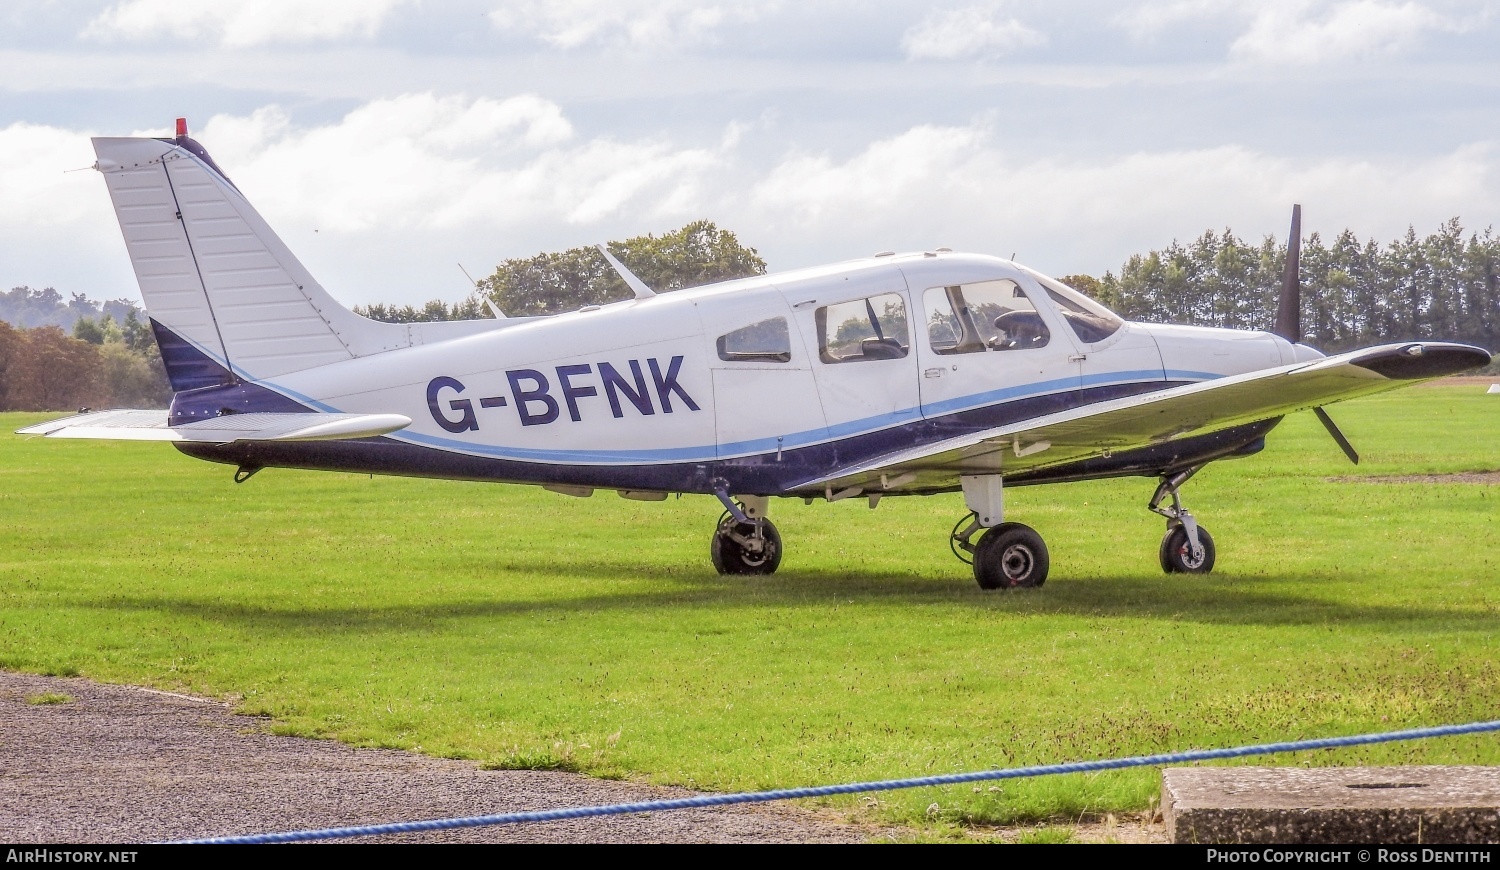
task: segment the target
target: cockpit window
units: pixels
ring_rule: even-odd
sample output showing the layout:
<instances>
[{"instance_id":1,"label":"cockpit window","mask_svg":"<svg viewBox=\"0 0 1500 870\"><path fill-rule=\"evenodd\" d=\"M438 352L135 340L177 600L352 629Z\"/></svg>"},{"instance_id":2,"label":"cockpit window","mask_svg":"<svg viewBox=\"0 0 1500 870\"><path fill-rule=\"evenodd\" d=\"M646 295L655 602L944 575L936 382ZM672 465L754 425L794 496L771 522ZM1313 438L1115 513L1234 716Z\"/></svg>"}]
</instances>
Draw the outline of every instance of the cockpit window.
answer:
<instances>
[{"instance_id":1,"label":"cockpit window","mask_svg":"<svg viewBox=\"0 0 1500 870\"><path fill-rule=\"evenodd\" d=\"M783 363L791 361L791 348L787 321L783 316L760 321L722 335L717 340L718 355L721 360L744 362L750 361Z\"/></svg>"},{"instance_id":2,"label":"cockpit window","mask_svg":"<svg viewBox=\"0 0 1500 870\"><path fill-rule=\"evenodd\" d=\"M1035 272L1028 273L1040 283L1057 305L1064 320L1082 342L1091 343L1102 341L1115 333L1123 325L1123 321L1111 311L1079 292L1053 279Z\"/></svg>"},{"instance_id":3,"label":"cockpit window","mask_svg":"<svg viewBox=\"0 0 1500 870\"><path fill-rule=\"evenodd\" d=\"M1014 280L996 280L930 288L924 292L923 303L928 316L927 323L928 339L934 352L942 355L1027 349L1046 346L1050 339L1050 332L1022 288Z\"/></svg>"},{"instance_id":4,"label":"cockpit window","mask_svg":"<svg viewBox=\"0 0 1500 870\"><path fill-rule=\"evenodd\" d=\"M822 307L816 311L815 318L820 339L819 357L825 364L906 358L909 348L909 331L904 301L899 294L891 293Z\"/></svg>"}]
</instances>

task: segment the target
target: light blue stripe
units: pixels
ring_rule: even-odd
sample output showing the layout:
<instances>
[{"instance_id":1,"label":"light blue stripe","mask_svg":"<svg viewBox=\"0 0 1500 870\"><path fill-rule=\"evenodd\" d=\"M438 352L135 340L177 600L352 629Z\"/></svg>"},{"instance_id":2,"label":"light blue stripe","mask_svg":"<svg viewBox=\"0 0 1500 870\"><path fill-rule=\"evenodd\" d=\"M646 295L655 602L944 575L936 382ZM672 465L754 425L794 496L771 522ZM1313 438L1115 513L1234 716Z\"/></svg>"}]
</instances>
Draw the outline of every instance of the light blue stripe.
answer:
<instances>
[{"instance_id":1,"label":"light blue stripe","mask_svg":"<svg viewBox=\"0 0 1500 870\"><path fill-rule=\"evenodd\" d=\"M1201 381L1218 379L1227 375L1219 373L1194 371L1190 370L1165 370L1166 380L1186 380Z\"/></svg>"},{"instance_id":2,"label":"light blue stripe","mask_svg":"<svg viewBox=\"0 0 1500 870\"><path fill-rule=\"evenodd\" d=\"M385 437L447 450L502 459L560 464L657 464L710 461L764 454L858 436L920 420L924 416L935 416L1078 388L1078 378L1063 378L978 393L912 408L779 436L748 440L721 445L696 445L684 447L630 450L558 450L484 444L402 430ZM1160 380L1161 370L1151 369L1094 374L1083 378L1088 386ZM254 382L322 411L341 413L340 409L266 380ZM1222 377L1213 373L1172 370L1167 377L1176 380L1201 380Z\"/></svg>"}]
</instances>

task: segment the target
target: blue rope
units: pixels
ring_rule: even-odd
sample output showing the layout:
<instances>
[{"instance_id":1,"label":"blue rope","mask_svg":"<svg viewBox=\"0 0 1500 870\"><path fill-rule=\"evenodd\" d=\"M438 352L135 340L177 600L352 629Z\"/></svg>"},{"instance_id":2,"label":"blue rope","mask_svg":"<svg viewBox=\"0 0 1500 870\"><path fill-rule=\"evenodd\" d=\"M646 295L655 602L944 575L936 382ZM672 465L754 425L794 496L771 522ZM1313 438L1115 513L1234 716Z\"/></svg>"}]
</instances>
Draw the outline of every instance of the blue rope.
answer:
<instances>
[{"instance_id":1,"label":"blue rope","mask_svg":"<svg viewBox=\"0 0 1500 870\"><path fill-rule=\"evenodd\" d=\"M177 841L196 844L262 844L352 837L546 821L741 804L1040 776L1099 771L1351 746L1500 731L1500 720L1389 732L1130 757L911 778L637 802L631 803L359 826Z\"/></svg>"}]
</instances>

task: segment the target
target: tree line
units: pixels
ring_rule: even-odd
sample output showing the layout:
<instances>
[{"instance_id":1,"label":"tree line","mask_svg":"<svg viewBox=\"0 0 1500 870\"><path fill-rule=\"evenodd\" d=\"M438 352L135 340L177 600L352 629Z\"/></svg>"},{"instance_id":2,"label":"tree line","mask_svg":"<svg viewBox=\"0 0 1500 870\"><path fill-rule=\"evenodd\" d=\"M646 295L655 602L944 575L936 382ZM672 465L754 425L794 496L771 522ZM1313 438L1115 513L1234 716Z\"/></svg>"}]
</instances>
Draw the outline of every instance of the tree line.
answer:
<instances>
[{"instance_id":1,"label":"tree line","mask_svg":"<svg viewBox=\"0 0 1500 870\"><path fill-rule=\"evenodd\" d=\"M1425 238L1410 228L1404 237L1383 245L1345 230L1327 244L1316 232L1302 242L1303 340L1329 353L1380 342L1414 339L1454 339L1493 349L1500 345L1500 241L1491 230L1466 233L1456 217ZM95 302L78 293L66 300L56 290L19 287L0 295L0 410L62 410L83 407L165 407L171 395L153 335L136 306L127 300ZM1287 247L1270 235L1251 245L1227 229L1128 258L1117 274L1065 276L1061 279L1130 319L1245 329L1270 329L1275 317ZM486 299L509 316L546 315L631 297L631 291L594 248L584 247L503 261L466 299L450 304L437 299L421 307L376 304L354 308L360 314L383 322L408 322L479 319L491 316ZM732 233L708 221L697 221L660 236L646 235L608 243L608 249L651 288L663 292L766 273L766 262Z\"/></svg>"},{"instance_id":2,"label":"tree line","mask_svg":"<svg viewBox=\"0 0 1500 870\"><path fill-rule=\"evenodd\" d=\"M1410 227L1403 238L1382 245L1373 239L1361 241L1347 228L1327 244L1316 232L1303 241L1301 256L1301 319L1305 342L1329 353L1377 343L1417 339L1448 339L1494 349L1500 345L1500 240L1491 229L1467 233L1455 217L1422 239ZM1130 319L1244 329L1270 329L1275 322L1287 247L1270 236L1250 245L1226 229L1220 233L1208 232L1185 246L1175 241L1165 249L1130 257L1116 276L1112 271L1099 278L1072 275L1064 280Z\"/></svg>"},{"instance_id":3,"label":"tree line","mask_svg":"<svg viewBox=\"0 0 1500 870\"><path fill-rule=\"evenodd\" d=\"M18 329L0 320L0 410L57 410L110 407L165 408L171 393L154 336L131 307L121 323L108 313L97 319L83 315L74 320L71 337L55 324Z\"/></svg>"}]
</instances>

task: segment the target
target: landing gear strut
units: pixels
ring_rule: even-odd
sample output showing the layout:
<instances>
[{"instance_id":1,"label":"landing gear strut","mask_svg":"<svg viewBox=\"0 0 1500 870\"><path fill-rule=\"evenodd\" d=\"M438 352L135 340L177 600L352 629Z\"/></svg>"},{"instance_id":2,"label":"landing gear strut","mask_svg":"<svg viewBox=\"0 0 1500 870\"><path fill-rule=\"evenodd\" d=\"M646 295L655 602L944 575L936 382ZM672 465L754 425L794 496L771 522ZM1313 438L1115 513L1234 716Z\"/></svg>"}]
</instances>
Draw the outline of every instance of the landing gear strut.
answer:
<instances>
[{"instance_id":1,"label":"landing gear strut","mask_svg":"<svg viewBox=\"0 0 1500 870\"><path fill-rule=\"evenodd\" d=\"M722 575L769 575L776 571L782 556L782 541L777 528L764 516L769 499L762 497L740 497L738 505L726 496L720 496L727 508L719 521L711 541L710 556L715 569Z\"/></svg>"},{"instance_id":2,"label":"landing gear strut","mask_svg":"<svg viewBox=\"0 0 1500 870\"><path fill-rule=\"evenodd\" d=\"M1171 475L1164 475L1147 508L1167 518L1167 530L1159 549L1159 558L1162 569L1167 573L1207 574L1214 566L1216 552L1213 540L1207 529L1199 525L1194 517L1182 504L1179 494L1180 487L1204 466L1199 465ZM1170 495L1171 507L1163 507L1162 503Z\"/></svg>"}]
</instances>

